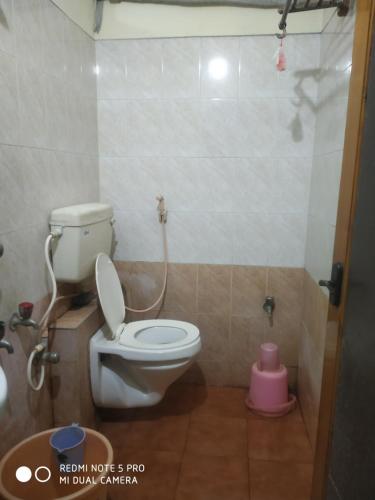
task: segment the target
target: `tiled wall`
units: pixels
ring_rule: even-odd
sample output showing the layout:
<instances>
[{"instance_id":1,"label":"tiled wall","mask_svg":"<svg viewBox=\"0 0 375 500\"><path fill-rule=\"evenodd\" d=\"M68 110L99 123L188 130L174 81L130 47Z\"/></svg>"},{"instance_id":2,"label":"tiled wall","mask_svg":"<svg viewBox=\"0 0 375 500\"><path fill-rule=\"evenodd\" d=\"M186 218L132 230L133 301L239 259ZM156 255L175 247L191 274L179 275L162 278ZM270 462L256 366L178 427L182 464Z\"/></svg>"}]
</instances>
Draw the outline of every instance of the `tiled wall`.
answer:
<instances>
[{"instance_id":1,"label":"tiled wall","mask_svg":"<svg viewBox=\"0 0 375 500\"><path fill-rule=\"evenodd\" d=\"M4 255L0 260L0 320L8 320L20 300L40 301L49 290L43 256L43 244L48 231L48 215L53 207L98 200L97 119L96 106L95 50L93 41L48 0L0 0L0 224L0 243L4 245ZM1 432L0 454L25 436L51 425L51 405L47 389L37 394L28 388L26 380L26 362L32 346L33 338L29 330L14 334L6 333L16 349L12 356L0 350L1 362L7 376L10 396L8 408L1 421Z\"/></svg>"},{"instance_id":2,"label":"tiled wall","mask_svg":"<svg viewBox=\"0 0 375 500\"><path fill-rule=\"evenodd\" d=\"M278 43L274 36L247 37L105 41L97 42L98 100L101 199L114 205L116 213L116 232L118 243L115 256L118 260L143 261L158 261L162 259L160 227L157 222L155 194L164 193L169 214L167 229L171 262L298 267L303 267L304 261L308 191L313 152L319 49L319 35L288 36L286 43L289 70L281 74L276 72L274 56Z\"/></svg>"},{"instance_id":3,"label":"tiled wall","mask_svg":"<svg viewBox=\"0 0 375 500\"><path fill-rule=\"evenodd\" d=\"M311 441L315 444L318 416L328 305L327 290L320 288L317 283L319 279L330 279L337 210L347 108L349 83L351 72L354 19L354 9L345 19L333 16L321 36L320 69L316 118L316 128L308 219L304 289L304 304L298 378L300 398Z\"/></svg>"},{"instance_id":4,"label":"tiled wall","mask_svg":"<svg viewBox=\"0 0 375 500\"><path fill-rule=\"evenodd\" d=\"M315 260L322 247L313 247L322 234L333 233L334 219L326 186L338 179L342 131L338 125L345 101L346 57L352 35L335 19L324 32L319 71L319 35L289 36L286 43L289 71L276 74L273 57L278 43L274 37L211 38L108 41L97 42L98 88L96 92L94 43L48 0L0 0L0 240L6 251L0 262L0 319L7 319L20 300L39 301L49 290L42 253L49 211L56 207L98 199L97 142L99 137L101 199L112 204L116 210L117 261L132 306L148 305L160 289L162 269L162 250L160 230L155 211L155 194L164 193L169 211L167 228L171 263L167 294L160 315L195 322L201 329L204 345L198 366L186 375L191 380L205 380L211 384L246 385L249 363L255 359L257 345L265 339L279 342L286 365L296 368L303 278L307 297L312 292L313 280L303 273L307 214L309 210L307 269L316 278L325 267ZM52 424L51 405L47 389L35 395L26 385L26 362L31 346L29 331L9 335L15 347L15 355L0 351L1 362L7 374L11 396L6 416L1 421L3 432L0 453L27 435ZM319 351L320 340L312 341L309 311L305 307L302 349L300 355L300 389L310 398L315 362L307 363L306 356ZM261 307L265 294L275 295L277 305L273 330L269 328ZM310 209L307 204L313 157L314 163ZM313 147L316 116L319 127ZM326 202L316 203L319 194Z\"/></svg>"},{"instance_id":5,"label":"tiled wall","mask_svg":"<svg viewBox=\"0 0 375 500\"><path fill-rule=\"evenodd\" d=\"M90 377L89 354L89 344L91 336L102 326L104 320L99 306L95 300L80 309L72 309L60 316L53 326L50 333L51 345L50 349L59 352L60 356L59 363L51 366L51 378L54 425L59 426L69 425L73 422L77 422L86 427L96 427L96 411L92 397Z\"/></svg>"},{"instance_id":6,"label":"tiled wall","mask_svg":"<svg viewBox=\"0 0 375 500\"><path fill-rule=\"evenodd\" d=\"M321 36L320 63L320 75L316 113L316 129L314 145L314 152L308 215L308 224L306 250L306 268L317 283L321 279L329 279L331 270L341 172L342 159L348 97L349 84L351 73L354 17L353 10L351 16L344 18L333 17Z\"/></svg>"},{"instance_id":7,"label":"tiled wall","mask_svg":"<svg viewBox=\"0 0 375 500\"><path fill-rule=\"evenodd\" d=\"M249 382L249 367L257 359L259 345L265 341L274 341L279 344L282 361L289 367L291 385L295 384L302 305L303 268L289 268L196 264L170 264L167 291L161 309L143 315L127 313L127 320L132 320L157 317L190 321L199 327L203 346L196 365L185 375L184 380L212 385L247 386ZM126 291L126 300L131 307L144 308L151 304L159 295L163 278L163 264L143 262L117 262L117 268ZM274 295L276 304L273 327L271 328L262 308L265 295Z\"/></svg>"}]
</instances>

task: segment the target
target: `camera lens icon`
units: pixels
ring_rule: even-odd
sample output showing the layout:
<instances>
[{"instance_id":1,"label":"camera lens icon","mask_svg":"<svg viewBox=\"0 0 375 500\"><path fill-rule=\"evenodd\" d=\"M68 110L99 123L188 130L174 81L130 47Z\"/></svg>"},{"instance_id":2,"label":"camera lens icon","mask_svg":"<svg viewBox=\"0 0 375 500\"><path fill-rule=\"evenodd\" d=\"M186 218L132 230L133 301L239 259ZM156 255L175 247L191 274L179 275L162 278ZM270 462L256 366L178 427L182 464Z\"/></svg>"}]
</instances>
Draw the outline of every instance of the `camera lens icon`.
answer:
<instances>
[{"instance_id":1,"label":"camera lens icon","mask_svg":"<svg viewBox=\"0 0 375 500\"><path fill-rule=\"evenodd\" d=\"M20 466L22 467L18 467L16 471L16 477L19 482L24 483L28 482L31 478L32 476L32 472L30 468L25 466Z\"/></svg>"},{"instance_id":2,"label":"camera lens icon","mask_svg":"<svg viewBox=\"0 0 375 500\"><path fill-rule=\"evenodd\" d=\"M38 482L43 483L48 482L51 477L51 471L48 467L44 466L40 466L35 469L34 476ZM29 482L32 477L32 472L30 468L26 466L21 466L17 468L15 475L18 481L22 483Z\"/></svg>"}]
</instances>

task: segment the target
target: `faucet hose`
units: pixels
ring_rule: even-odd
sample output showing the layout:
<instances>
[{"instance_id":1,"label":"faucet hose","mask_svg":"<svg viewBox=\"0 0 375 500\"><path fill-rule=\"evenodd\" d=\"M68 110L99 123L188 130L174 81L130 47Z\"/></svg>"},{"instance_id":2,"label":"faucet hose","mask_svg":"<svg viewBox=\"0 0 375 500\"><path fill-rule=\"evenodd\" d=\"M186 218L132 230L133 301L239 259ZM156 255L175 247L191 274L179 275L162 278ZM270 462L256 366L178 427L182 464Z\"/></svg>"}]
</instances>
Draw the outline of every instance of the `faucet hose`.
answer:
<instances>
[{"instance_id":1,"label":"faucet hose","mask_svg":"<svg viewBox=\"0 0 375 500\"><path fill-rule=\"evenodd\" d=\"M128 306L125 306L126 310L136 313L142 313L147 312L153 309L157 306L164 296L166 290L168 274L168 251L166 231L166 225L163 219L161 219L162 231L163 240L164 262L164 276L162 289L160 295L152 305L144 309L134 309Z\"/></svg>"},{"instance_id":2,"label":"faucet hose","mask_svg":"<svg viewBox=\"0 0 375 500\"><path fill-rule=\"evenodd\" d=\"M38 381L34 382L33 378L32 373L33 362L36 355L40 353L44 348L43 344L39 344L34 347L28 359L27 368L27 379L30 387L35 391L40 391L44 383L45 375L45 367L43 363L41 363L40 368L40 373Z\"/></svg>"},{"instance_id":3,"label":"faucet hose","mask_svg":"<svg viewBox=\"0 0 375 500\"><path fill-rule=\"evenodd\" d=\"M54 236L53 234L49 234L45 242L44 249L44 253L46 265L48 270L52 285L52 294L49 306L42 317L39 323L41 329L48 318L51 311L56 301L57 293L57 285L55 276L53 271L49 251L50 253L50 246Z\"/></svg>"},{"instance_id":4,"label":"faucet hose","mask_svg":"<svg viewBox=\"0 0 375 500\"><path fill-rule=\"evenodd\" d=\"M49 316L57 298L57 285L55 276L53 272L50 256L50 246L53 238L57 236L51 233L46 239L44 247L44 253L46 265L48 270L52 285L52 296L49 305L39 323L40 330L43 330L44 325L47 324ZM34 382L32 374L33 363L36 355L44 350L45 346L41 343L35 346L28 359L27 368L27 379L30 387L35 391L40 391L44 383L45 375L45 367L42 360L40 366L40 374L38 382Z\"/></svg>"}]
</instances>

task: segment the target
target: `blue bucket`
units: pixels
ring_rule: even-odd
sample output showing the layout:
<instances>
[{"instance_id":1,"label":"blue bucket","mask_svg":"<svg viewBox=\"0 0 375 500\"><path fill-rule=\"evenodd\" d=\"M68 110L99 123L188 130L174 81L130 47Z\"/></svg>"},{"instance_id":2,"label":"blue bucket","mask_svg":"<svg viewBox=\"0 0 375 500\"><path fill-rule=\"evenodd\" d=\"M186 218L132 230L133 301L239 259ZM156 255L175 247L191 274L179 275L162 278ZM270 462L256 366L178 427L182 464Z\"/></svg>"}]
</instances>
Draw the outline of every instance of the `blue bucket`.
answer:
<instances>
[{"instance_id":1,"label":"blue bucket","mask_svg":"<svg viewBox=\"0 0 375 500\"><path fill-rule=\"evenodd\" d=\"M73 424L70 426L64 427L53 433L50 439L50 444L54 451L59 466L60 465L64 464L73 465L83 465L84 459L84 447L86 435L85 431L77 424Z\"/></svg>"}]
</instances>

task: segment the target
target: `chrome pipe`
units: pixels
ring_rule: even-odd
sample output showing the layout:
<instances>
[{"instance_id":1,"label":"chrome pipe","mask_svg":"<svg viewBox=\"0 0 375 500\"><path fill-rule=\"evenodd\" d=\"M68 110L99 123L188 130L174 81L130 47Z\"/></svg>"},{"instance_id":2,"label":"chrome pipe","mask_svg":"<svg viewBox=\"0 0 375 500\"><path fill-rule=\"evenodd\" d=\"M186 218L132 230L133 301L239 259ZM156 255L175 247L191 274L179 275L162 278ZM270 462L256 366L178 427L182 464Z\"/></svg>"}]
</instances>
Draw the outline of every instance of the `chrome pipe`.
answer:
<instances>
[{"instance_id":1,"label":"chrome pipe","mask_svg":"<svg viewBox=\"0 0 375 500\"><path fill-rule=\"evenodd\" d=\"M286 30L287 22L286 24L287 17L292 7L292 2L295 6L295 1L297 0L286 0L286 4L283 10L280 12L282 15L281 19L279 23L279 28L281 31L285 31Z\"/></svg>"}]
</instances>

